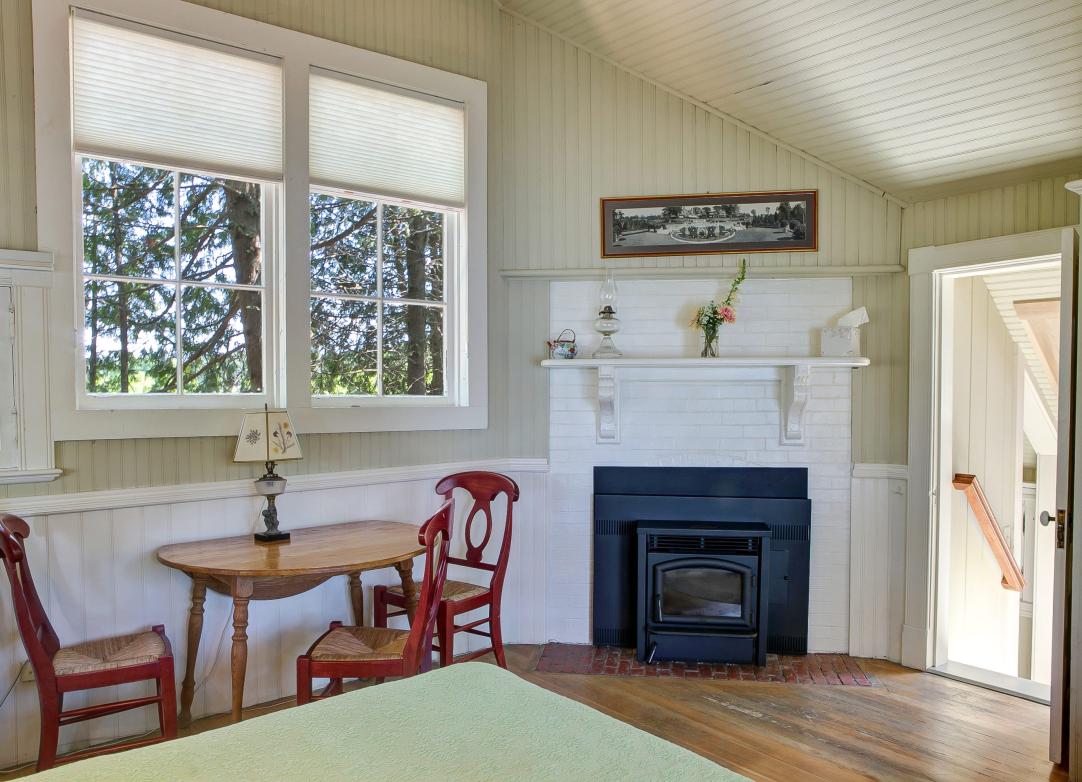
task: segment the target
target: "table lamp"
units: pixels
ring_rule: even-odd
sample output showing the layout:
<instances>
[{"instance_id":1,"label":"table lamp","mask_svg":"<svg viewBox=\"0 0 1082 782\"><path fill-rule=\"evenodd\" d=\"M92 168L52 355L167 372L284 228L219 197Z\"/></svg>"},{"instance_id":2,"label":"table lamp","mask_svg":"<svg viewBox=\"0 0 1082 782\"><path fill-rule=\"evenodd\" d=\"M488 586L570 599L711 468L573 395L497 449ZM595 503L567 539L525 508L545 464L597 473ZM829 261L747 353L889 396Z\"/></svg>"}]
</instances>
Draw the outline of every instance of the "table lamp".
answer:
<instances>
[{"instance_id":1,"label":"table lamp","mask_svg":"<svg viewBox=\"0 0 1082 782\"><path fill-rule=\"evenodd\" d=\"M277 511L275 503L276 497L285 491L286 479L274 473L276 461L302 459L302 453L294 427L285 410L269 410L265 404L264 411L244 414L237 441L234 462L265 462L266 473L255 481L256 493L267 498L267 508L261 511L267 531L254 534L255 541L267 543L288 541L291 534L279 530Z\"/></svg>"}]
</instances>

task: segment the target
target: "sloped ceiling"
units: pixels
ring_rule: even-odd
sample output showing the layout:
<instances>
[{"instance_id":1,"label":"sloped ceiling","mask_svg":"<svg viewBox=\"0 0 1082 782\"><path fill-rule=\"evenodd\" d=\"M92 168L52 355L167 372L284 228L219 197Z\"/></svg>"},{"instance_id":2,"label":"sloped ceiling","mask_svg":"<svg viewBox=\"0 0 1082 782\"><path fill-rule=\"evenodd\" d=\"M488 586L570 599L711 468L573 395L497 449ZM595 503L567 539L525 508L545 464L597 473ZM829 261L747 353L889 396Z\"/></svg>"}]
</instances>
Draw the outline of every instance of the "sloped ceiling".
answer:
<instances>
[{"instance_id":1,"label":"sloped ceiling","mask_svg":"<svg viewBox=\"0 0 1082 782\"><path fill-rule=\"evenodd\" d=\"M1057 263L1043 268L1031 269L986 275L982 277L1009 333L1019 347L1027 369L1040 395L1051 420L1056 422L1058 411L1058 378L1052 377L1048 365L1014 307L1015 301L1058 300L1060 296L1060 267Z\"/></svg>"},{"instance_id":2,"label":"sloped ceiling","mask_svg":"<svg viewBox=\"0 0 1082 782\"><path fill-rule=\"evenodd\" d=\"M945 192L962 180L1059 172L1082 160L1082 1L1064 0L500 0L503 7L652 80L728 114L896 196L912 199Z\"/></svg>"}]
</instances>

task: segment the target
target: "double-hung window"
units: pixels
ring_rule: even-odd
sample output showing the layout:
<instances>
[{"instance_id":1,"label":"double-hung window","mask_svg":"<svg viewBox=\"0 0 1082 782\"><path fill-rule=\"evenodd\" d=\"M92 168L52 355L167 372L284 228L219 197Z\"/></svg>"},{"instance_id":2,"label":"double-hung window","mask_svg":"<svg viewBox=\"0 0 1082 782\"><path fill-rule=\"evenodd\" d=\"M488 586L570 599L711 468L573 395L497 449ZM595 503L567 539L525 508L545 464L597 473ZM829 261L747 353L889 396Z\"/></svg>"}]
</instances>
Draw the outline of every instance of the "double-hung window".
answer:
<instances>
[{"instance_id":1,"label":"double-hung window","mask_svg":"<svg viewBox=\"0 0 1082 782\"><path fill-rule=\"evenodd\" d=\"M80 182L81 239L76 248L82 305L80 393L85 407L127 405L176 407L263 401L274 347L267 339L266 308L268 196L281 176L281 70L275 59L77 11L72 20L72 112L73 142Z\"/></svg>"},{"instance_id":2,"label":"double-hung window","mask_svg":"<svg viewBox=\"0 0 1082 782\"><path fill-rule=\"evenodd\" d=\"M314 68L310 77L311 255L311 391L323 404L339 399L414 397L454 398L457 391L458 352L446 348L455 344L454 321L447 311L454 306L461 252L459 222L464 203L465 114L463 104Z\"/></svg>"},{"instance_id":3,"label":"double-hung window","mask_svg":"<svg viewBox=\"0 0 1082 782\"><path fill-rule=\"evenodd\" d=\"M52 432L59 439L232 434L237 407L286 406L302 432L474 429L487 426L486 175L486 86L472 79L174 0L80 0L78 7L56 0L33 0L40 247L56 256L50 305L57 318L50 347Z\"/></svg>"}]
</instances>

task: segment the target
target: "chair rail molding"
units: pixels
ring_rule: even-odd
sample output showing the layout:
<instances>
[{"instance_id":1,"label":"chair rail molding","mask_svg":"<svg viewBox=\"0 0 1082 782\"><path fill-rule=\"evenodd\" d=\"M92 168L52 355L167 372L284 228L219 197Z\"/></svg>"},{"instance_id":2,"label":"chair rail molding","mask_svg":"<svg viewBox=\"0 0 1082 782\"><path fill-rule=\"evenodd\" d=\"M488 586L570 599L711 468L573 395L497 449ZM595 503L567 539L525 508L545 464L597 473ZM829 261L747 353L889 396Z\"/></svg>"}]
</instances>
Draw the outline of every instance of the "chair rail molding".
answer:
<instances>
[{"instance_id":1,"label":"chair rail molding","mask_svg":"<svg viewBox=\"0 0 1082 782\"><path fill-rule=\"evenodd\" d=\"M0 499L0 511L26 516L88 512L258 496L252 479L143 487ZM506 458L500 459L426 464L305 475L287 476L289 493L438 479L452 473L470 470L488 470L496 472L529 473L548 473L548 460L540 458Z\"/></svg>"}]
</instances>

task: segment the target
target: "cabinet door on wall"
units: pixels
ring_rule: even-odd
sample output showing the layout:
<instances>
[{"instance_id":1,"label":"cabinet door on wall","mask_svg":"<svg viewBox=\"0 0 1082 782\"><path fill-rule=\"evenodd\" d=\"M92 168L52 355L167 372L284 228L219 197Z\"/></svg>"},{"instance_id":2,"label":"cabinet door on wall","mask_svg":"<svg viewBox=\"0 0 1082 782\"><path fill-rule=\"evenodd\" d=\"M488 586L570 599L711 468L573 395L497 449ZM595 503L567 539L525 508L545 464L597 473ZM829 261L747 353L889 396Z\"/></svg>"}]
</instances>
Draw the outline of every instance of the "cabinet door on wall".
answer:
<instances>
[{"instance_id":1,"label":"cabinet door on wall","mask_svg":"<svg viewBox=\"0 0 1082 782\"><path fill-rule=\"evenodd\" d=\"M12 306L12 288L0 285L0 468L19 467L19 452L17 439L14 364L14 310Z\"/></svg>"}]
</instances>

